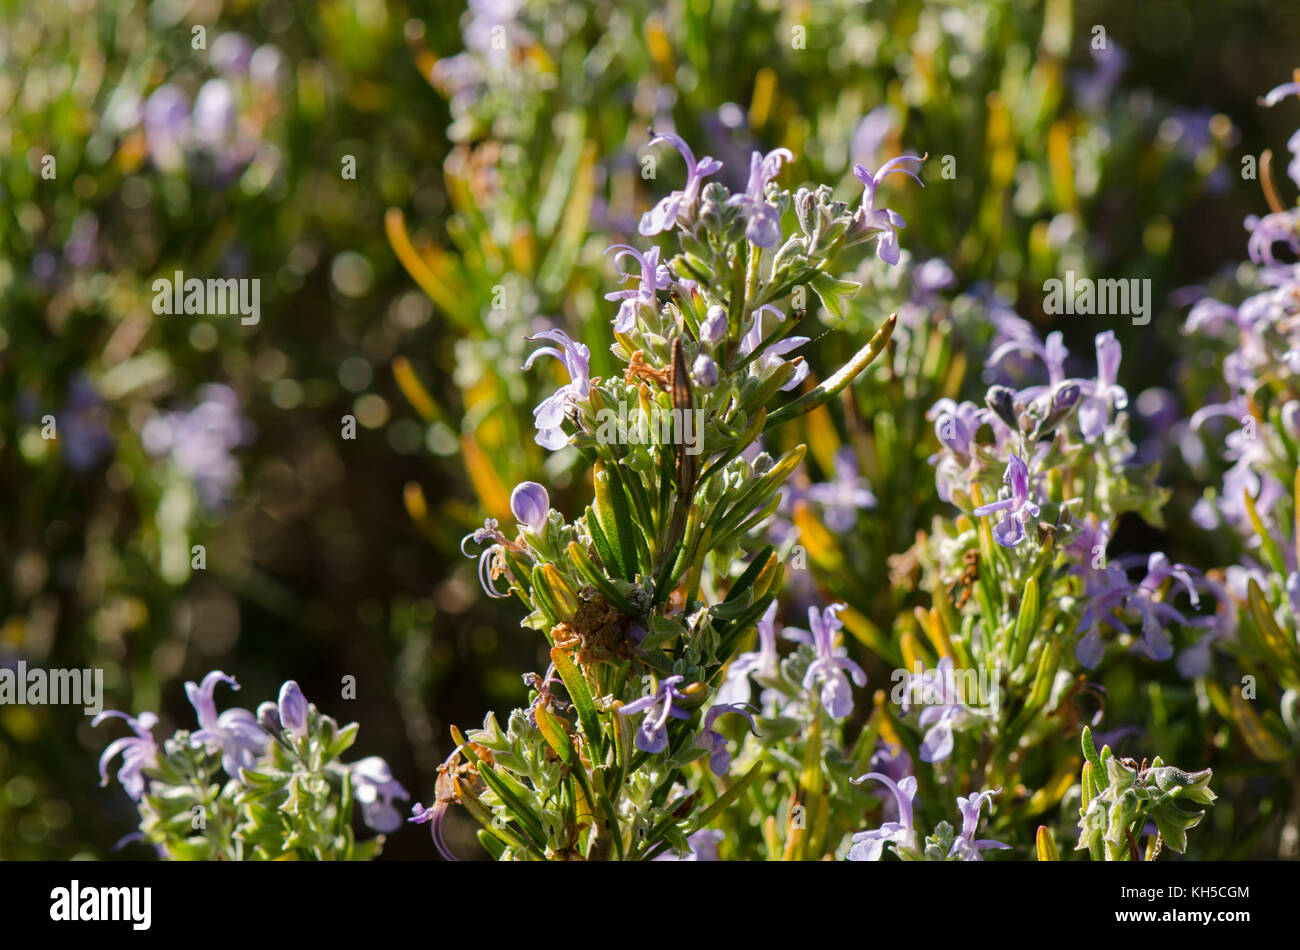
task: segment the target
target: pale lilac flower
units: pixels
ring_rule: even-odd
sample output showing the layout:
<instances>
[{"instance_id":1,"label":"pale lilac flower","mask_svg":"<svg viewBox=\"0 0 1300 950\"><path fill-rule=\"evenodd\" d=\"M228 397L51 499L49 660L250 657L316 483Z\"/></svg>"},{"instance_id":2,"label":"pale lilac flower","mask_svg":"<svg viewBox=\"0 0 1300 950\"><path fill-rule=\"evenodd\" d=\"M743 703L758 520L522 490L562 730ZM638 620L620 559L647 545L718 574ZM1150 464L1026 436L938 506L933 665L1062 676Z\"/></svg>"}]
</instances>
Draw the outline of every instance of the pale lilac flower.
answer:
<instances>
[{"instance_id":1,"label":"pale lilac flower","mask_svg":"<svg viewBox=\"0 0 1300 950\"><path fill-rule=\"evenodd\" d=\"M751 730L757 730L751 712L743 706L730 704L716 703L705 716L702 730L694 743L697 747L709 750L709 765L713 773L718 776L725 776L729 769L732 757L726 746L726 738L712 727L717 718L728 713L743 715L749 722Z\"/></svg>"},{"instance_id":2,"label":"pale lilac flower","mask_svg":"<svg viewBox=\"0 0 1300 950\"><path fill-rule=\"evenodd\" d=\"M858 123L851 137L849 149L852 160L863 165L875 165L881 149L897 125L892 107L888 105L880 105L865 115Z\"/></svg>"},{"instance_id":3,"label":"pale lilac flower","mask_svg":"<svg viewBox=\"0 0 1300 950\"><path fill-rule=\"evenodd\" d=\"M935 466L935 478L937 494L944 502L951 502L954 489L965 490L969 484L968 471L972 464L975 438L980 428L996 419L992 412L969 401L958 403L946 397L937 401L927 413L927 417L934 420L935 433L942 447L941 451L929 457L928 462Z\"/></svg>"},{"instance_id":4,"label":"pale lilac flower","mask_svg":"<svg viewBox=\"0 0 1300 950\"><path fill-rule=\"evenodd\" d=\"M189 133L190 112L187 98L180 88L169 83L158 87L146 101L143 112L145 138L150 155L157 167L164 172L178 171L184 165L184 145Z\"/></svg>"},{"instance_id":5,"label":"pale lilac flower","mask_svg":"<svg viewBox=\"0 0 1300 950\"><path fill-rule=\"evenodd\" d=\"M638 263L640 271L637 288L605 293L605 299L612 301L621 301L613 326L614 332L626 334L634 329L639 311L656 312L656 291L668 288L671 283L671 275L667 266L659 263L660 249L657 245L644 254L630 245L616 244L607 248L606 253L615 252L614 262L621 281L638 276L622 270L620 262L623 257L630 256Z\"/></svg>"},{"instance_id":6,"label":"pale lilac flower","mask_svg":"<svg viewBox=\"0 0 1300 950\"><path fill-rule=\"evenodd\" d=\"M687 177L685 187L679 191L674 191L659 201L656 206L641 217L638 229L643 236L651 236L671 229L680 217L689 219L694 208L702 180L722 169L722 163L710 156L704 156L697 162L693 152L684 140L674 134L662 133L653 137L648 143L648 147L661 142L669 142L678 150L686 163Z\"/></svg>"},{"instance_id":7,"label":"pale lilac flower","mask_svg":"<svg viewBox=\"0 0 1300 950\"><path fill-rule=\"evenodd\" d=\"M825 525L835 532L849 532L856 524L858 511L875 508L877 502L867 479L859 475L855 452L852 447L844 446L835 453L833 475L830 481L811 485L804 494L806 498L825 507Z\"/></svg>"},{"instance_id":8,"label":"pale lilac flower","mask_svg":"<svg viewBox=\"0 0 1300 950\"><path fill-rule=\"evenodd\" d=\"M262 44L254 51L249 62L249 78L254 85L265 91L272 92L277 89L286 75L285 58L283 53L273 44Z\"/></svg>"},{"instance_id":9,"label":"pale lilac flower","mask_svg":"<svg viewBox=\"0 0 1300 950\"><path fill-rule=\"evenodd\" d=\"M213 42L210 54L210 60L215 70L223 74L236 76L247 74L254 49L252 41L246 36L237 32L227 32L216 38Z\"/></svg>"},{"instance_id":10,"label":"pale lilac flower","mask_svg":"<svg viewBox=\"0 0 1300 950\"><path fill-rule=\"evenodd\" d=\"M960 856L965 861L983 861L981 851L1010 849L1010 845L991 839L975 839L981 809L984 803L988 801L990 812L992 807L991 797L1000 792L1000 788L993 788L968 797L958 797L957 802L963 817L962 830L954 841L948 857Z\"/></svg>"},{"instance_id":11,"label":"pale lilac flower","mask_svg":"<svg viewBox=\"0 0 1300 950\"><path fill-rule=\"evenodd\" d=\"M802 685L807 691L820 683L820 701L834 719L843 719L852 712L853 702L850 678L860 687L866 684L866 676L860 666L848 658L846 648L835 646L835 635L844 627L837 614L846 607L843 603L830 605L820 612L815 606L809 608L810 632L794 628L786 628L785 634L790 639L814 644L817 656L807 669Z\"/></svg>"},{"instance_id":12,"label":"pale lilac flower","mask_svg":"<svg viewBox=\"0 0 1300 950\"><path fill-rule=\"evenodd\" d=\"M1275 105L1287 97L1292 95L1300 96L1300 82L1289 82L1277 86L1270 90L1265 96L1260 99L1260 103L1267 108Z\"/></svg>"},{"instance_id":13,"label":"pale lilac flower","mask_svg":"<svg viewBox=\"0 0 1300 950\"><path fill-rule=\"evenodd\" d=\"M759 651L740 654L733 659L727 670L726 677L717 694L719 704L735 705L748 703L751 696L750 675L755 676L761 684L774 682L780 678L780 656L777 650L776 640L775 617L777 610L777 603L774 599L756 624L759 642Z\"/></svg>"},{"instance_id":14,"label":"pale lilac flower","mask_svg":"<svg viewBox=\"0 0 1300 950\"><path fill-rule=\"evenodd\" d=\"M905 714L917 699L925 706L918 719L918 726L926 730L920 750L920 758L926 762L939 762L950 756L954 747L954 730L964 727L977 717L963 702L965 698L957 684L953 661L948 657L942 657L934 670L923 670L918 674L908 673L908 682L903 695L902 709Z\"/></svg>"},{"instance_id":15,"label":"pale lilac flower","mask_svg":"<svg viewBox=\"0 0 1300 950\"><path fill-rule=\"evenodd\" d=\"M682 702L684 698L677 688L684 680L683 675L672 675L661 680L657 690L620 708L620 715L645 714L636 734L636 745L641 751L651 754L662 753L667 747L667 726L670 718L682 720L691 718L688 713L674 704Z\"/></svg>"},{"instance_id":16,"label":"pale lilac flower","mask_svg":"<svg viewBox=\"0 0 1300 950\"><path fill-rule=\"evenodd\" d=\"M200 88L193 107L192 117L194 138L197 143L213 153L227 146L234 137L237 117L234 92L229 83L219 77L207 81Z\"/></svg>"},{"instance_id":17,"label":"pale lilac flower","mask_svg":"<svg viewBox=\"0 0 1300 950\"><path fill-rule=\"evenodd\" d=\"M282 685L278 699L278 711L280 724L285 731L298 738L306 736L309 710L307 700L296 681L290 680Z\"/></svg>"},{"instance_id":18,"label":"pale lilac flower","mask_svg":"<svg viewBox=\"0 0 1300 950\"><path fill-rule=\"evenodd\" d=\"M1084 108L1094 110L1102 108L1115 90L1127 65L1128 57L1124 49L1109 38L1101 48L1090 48L1090 53L1094 63L1094 71L1086 74L1082 73L1076 74L1072 83L1077 100Z\"/></svg>"},{"instance_id":19,"label":"pale lilac flower","mask_svg":"<svg viewBox=\"0 0 1300 950\"><path fill-rule=\"evenodd\" d=\"M530 354L522 368L527 371L539 356L548 355L560 360L569 374L571 380L537 406L534 412L536 433L535 440L539 445L554 451L568 445L568 437L563 430L563 422L576 407L579 401L588 398L590 391L590 351L586 345L572 340L562 329L551 329L526 338L530 340L546 339L556 343L559 348L552 346L543 347Z\"/></svg>"},{"instance_id":20,"label":"pale lilac flower","mask_svg":"<svg viewBox=\"0 0 1300 950\"><path fill-rule=\"evenodd\" d=\"M973 513L977 518L1000 512L1005 513L993 532L994 538L1002 547L1017 547L1025 538L1025 523L1038 516L1040 509L1030 498L1029 470L1024 461L1012 452L1002 481L1011 488L1009 496L975 509Z\"/></svg>"},{"instance_id":21,"label":"pale lilac flower","mask_svg":"<svg viewBox=\"0 0 1300 950\"><path fill-rule=\"evenodd\" d=\"M549 496L544 486L536 482L526 481L518 484L512 492L510 500L511 511L518 523L536 534L541 534L545 528L550 509Z\"/></svg>"},{"instance_id":22,"label":"pale lilac flower","mask_svg":"<svg viewBox=\"0 0 1300 950\"><path fill-rule=\"evenodd\" d=\"M196 712L200 728L191 734L192 743L202 745L210 752L221 751L223 768L230 777L238 778L240 768L253 769L264 751L269 737L258 723L253 713L241 708L231 708L217 715L213 693L218 683L224 682L237 691L239 687L235 679L220 671L212 671L205 676L200 684L189 681L184 684L187 696Z\"/></svg>"},{"instance_id":23,"label":"pale lilac flower","mask_svg":"<svg viewBox=\"0 0 1300 950\"><path fill-rule=\"evenodd\" d=\"M681 856L671 851L666 852L653 860L657 861L719 861L718 846L725 835L723 831L712 829L701 829L688 836L687 843L690 849L686 856Z\"/></svg>"},{"instance_id":24,"label":"pale lilac flower","mask_svg":"<svg viewBox=\"0 0 1300 950\"><path fill-rule=\"evenodd\" d=\"M409 800L409 795L402 785L395 780L387 763L380 757L370 756L350 765L355 799L361 805L363 821L369 828L382 833L393 833L402 826L402 817L393 806L394 799Z\"/></svg>"},{"instance_id":25,"label":"pale lilac flower","mask_svg":"<svg viewBox=\"0 0 1300 950\"><path fill-rule=\"evenodd\" d=\"M1147 575L1133 590L1130 602L1135 604L1142 617L1142 646L1145 653L1154 660L1161 661L1169 659L1174 651L1165 628L1172 622L1186 626L1190 623L1182 613L1163 600L1158 600L1156 596L1165 580L1172 579L1187 591L1193 608L1199 606L1199 596L1192 575L1192 569L1180 564L1174 564L1160 551L1149 556Z\"/></svg>"},{"instance_id":26,"label":"pale lilac flower","mask_svg":"<svg viewBox=\"0 0 1300 950\"><path fill-rule=\"evenodd\" d=\"M771 248L777 244L781 236L780 219L776 207L768 203L766 197L766 187L779 173L783 162L794 162L794 154L786 148L777 148L764 155L757 151L752 152L749 178L745 193L730 197L728 204L739 208L741 215L747 220L746 237L752 243L760 247Z\"/></svg>"},{"instance_id":27,"label":"pale lilac flower","mask_svg":"<svg viewBox=\"0 0 1300 950\"><path fill-rule=\"evenodd\" d=\"M1280 243L1286 244L1293 253L1300 253L1300 209L1293 208L1259 217L1255 215L1249 215L1245 220L1245 227L1250 233L1247 247L1249 257L1257 264L1275 266L1277 262L1273 255L1273 245Z\"/></svg>"},{"instance_id":28,"label":"pale lilac flower","mask_svg":"<svg viewBox=\"0 0 1300 950\"><path fill-rule=\"evenodd\" d=\"M201 503L206 507L216 509L224 506L240 477L240 467L232 451L249 440L252 432L251 426L241 414L239 397L228 385L208 384L199 390L200 403L191 410L157 414L150 418L140 434L145 448L152 455L169 457L181 473L192 480Z\"/></svg>"},{"instance_id":29,"label":"pale lilac flower","mask_svg":"<svg viewBox=\"0 0 1300 950\"><path fill-rule=\"evenodd\" d=\"M861 207L855 215L853 228L855 232L873 231L877 233L877 257L889 265L897 264L900 257L898 230L905 226L905 222L900 215L887 208L876 208L875 203L877 189L885 177L894 172L900 172L911 177L924 187L923 183L915 172L905 167L906 163L915 162L919 168L924 159L915 156L905 155L889 160L874 174L861 164L852 165L853 174L865 185Z\"/></svg>"},{"instance_id":30,"label":"pale lilac flower","mask_svg":"<svg viewBox=\"0 0 1300 950\"><path fill-rule=\"evenodd\" d=\"M1086 439L1091 440L1100 435L1109 423L1111 410L1122 411L1127 407L1128 398L1125 390L1116 383L1122 354L1121 347L1113 331L1106 331L1097 335L1095 343L1097 355L1097 376L1095 382L1085 383L1082 390L1086 397L1080 405L1078 411L1080 430Z\"/></svg>"},{"instance_id":31,"label":"pale lilac flower","mask_svg":"<svg viewBox=\"0 0 1300 950\"><path fill-rule=\"evenodd\" d=\"M851 780L855 784L860 784L868 779L879 781L886 786L893 795L897 808L898 820L886 822L876 829L860 832L853 835L853 844L847 857L851 861L880 861L886 843L893 843L898 850L915 851L917 844L916 832L913 823L913 802L917 788L917 778L909 775L897 783L887 775L875 771Z\"/></svg>"},{"instance_id":32,"label":"pale lilac flower","mask_svg":"<svg viewBox=\"0 0 1300 950\"><path fill-rule=\"evenodd\" d=\"M787 362L784 355L808 342L809 338L801 336L794 336L783 338L768 346L755 361L761 376L766 378ZM750 328L742 338L740 349L742 355L748 356L761 344L764 338L761 315L764 310L771 310L781 322L787 318L773 305L764 305L755 311ZM789 380L780 388L784 391L793 390L809 375L810 369L806 362L801 360L796 366L795 371Z\"/></svg>"},{"instance_id":33,"label":"pale lilac flower","mask_svg":"<svg viewBox=\"0 0 1300 950\"><path fill-rule=\"evenodd\" d=\"M122 754L122 762L116 776L130 798L138 801L143 794L145 783L144 769L156 765L158 747L152 735L152 730L159 720L153 712L145 712L136 717L114 710L105 710L95 716L91 724L93 728L105 719L114 717L124 719L135 735L117 739L106 748L98 762L102 786L107 786L109 764L118 754Z\"/></svg>"}]
</instances>

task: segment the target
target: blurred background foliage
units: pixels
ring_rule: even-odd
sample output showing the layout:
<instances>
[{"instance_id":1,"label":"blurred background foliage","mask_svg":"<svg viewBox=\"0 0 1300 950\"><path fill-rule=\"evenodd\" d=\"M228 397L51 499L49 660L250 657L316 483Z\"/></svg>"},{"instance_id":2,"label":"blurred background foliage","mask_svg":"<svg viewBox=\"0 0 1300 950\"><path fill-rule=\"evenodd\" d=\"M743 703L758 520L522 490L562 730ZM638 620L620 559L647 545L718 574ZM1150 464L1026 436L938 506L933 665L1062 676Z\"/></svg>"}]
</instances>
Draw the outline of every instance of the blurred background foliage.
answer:
<instances>
[{"instance_id":1,"label":"blurred background foliage","mask_svg":"<svg viewBox=\"0 0 1300 950\"><path fill-rule=\"evenodd\" d=\"M325 713L363 723L360 753L383 755L416 799L429 800L451 722L467 725L524 697L520 672L543 667L512 602L485 598L458 541L487 515L508 518L508 490L526 476L546 481L563 512L574 457L534 445L531 409L551 377L521 373L525 334L558 323L589 342L597 375L613 368L603 341L617 275L603 249L636 236L637 217L685 175L670 148L645 149L650 130L675 130L742 186L751 148L791 147L790 181L828 181L856 200L849 164L928 152L924 188L893 189L910 263L894 272L864 260L865 288L842 321L826 317L812 366L836 366L888 311L916 307L912 330L845 402L809 418L807 483L834 482L844 448L883 504L846 531L828 531L823 508L794 498L788 511L812 560L793 596L847 599L877 684L895 660L890 631L919 601L890 563L941 510L926 458L937 445L925 412L939 396L976 396L993 311L1008 307L1085 354L1099 329L1115 329L1126 348L1120 383L1148 398L1152 458L1166 453L1159 407L1186 417L1205 388L1180 361L1182 314L1169 295L1242 259L1242 217L1263 207L1258 181L1242 180L1240 157L1283 147L1295 117L1258 109L1257 96L1289 77L1300 42L1300 12L1267 0L932 3L905 0L594 2L547 0L453 3L130 0L45 5L0 0L0 492L0 664L104 668L107 707L160 710L163 733L189 720L180 683L220 667L261 697L292 676ZM125 796L97 788L93 762L108 739L67 706L0 706L0 858L102 856L135 822ZM1287 805L1293 781L1244 752L1200 685L1167 670L1126 665L1107 672L1107 723L1134 723L1166 760L1213 766L1233 784L1192 846L1197 858L1274 854L1265 818ZM1080 276L1151 277L1156 304L1151 325L1045 318L1041 283L1071 268ZM174 273L261 279L261 321L152 314L153 280ZM1167 537L1121 533L1112 554L1161 548L1203 569L1234 561L1234 539L1195 533L1185 517L1201 484L1171 457ZM388 856L428 856L425 836L410 830L389 842ZM918 264L936 257L952 272L931 288ZM474 849L469 827L448 825L452 848ZM341 698L341 681L356 676L357 699ZM356 417L356 439L342 438L344 415Z\"/></svg>"}]
</instances>

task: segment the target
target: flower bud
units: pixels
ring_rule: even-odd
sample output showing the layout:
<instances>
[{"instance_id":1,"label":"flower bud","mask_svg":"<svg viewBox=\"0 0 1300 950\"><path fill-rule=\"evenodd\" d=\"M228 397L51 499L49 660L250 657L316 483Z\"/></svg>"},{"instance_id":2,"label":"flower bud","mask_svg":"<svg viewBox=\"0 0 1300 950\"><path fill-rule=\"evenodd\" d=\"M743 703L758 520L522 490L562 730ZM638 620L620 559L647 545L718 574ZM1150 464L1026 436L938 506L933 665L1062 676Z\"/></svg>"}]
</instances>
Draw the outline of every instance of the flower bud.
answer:
<instances>
[{"instance_id":1,"label":"flower bud","mask_svg":"<svg viewBox=\"0 0 1300 950\"><path fill-rule=\"evenodd\" d=\"M550 510L549 495L543 486L534 482L526 481L518 484L513 490L510 501L511 511L517 521L534 533L540 534L544 530Z\"/></svg>"},{"instance_id":2,"label":"flower bud","mask_svg":"<svg viewBox=\"0 0 1300 950\"><path fill-rule=\"evenodd\" d=\"M259 725L270 734L278 734L281 729L277 703L269 701L260 704L257 709L256 716Z\"/></svg>"},{"instance_id":3,"label":"flower bud","mask_svg":"<svg viewBox=\"0 0 1300 950\"><path fill-rule=\"evenodd\" d=\"M278 708L280 723L285 730L296 737L300 738L306 735L308 708L307 700L295 680L285 681L280 691Z\"/></svg>"},{"instance_id":4,"label":"flower bud","mask_svg":"<svg viewBox=\"0 0 1300 950\"><path fill-rule=\"evenodd\" d=\"M727 311L722 306L714 304L708 308L705 319L700 326L700 340L703 344L711 346L716 344L726 337L727 329Z\"/></svg>"},{"instance_id":5,"label":"flower bud","mask_svg":"<svg viewBox=\"0 0 1300 950\"><path fill-rule=\"evenodd\" d=\"M714 360L705 354L700 354L693 363L691 374L695 382L703 388L711 388L717 384L719 377L718 368Z\"/></svg>"}]
</instances>

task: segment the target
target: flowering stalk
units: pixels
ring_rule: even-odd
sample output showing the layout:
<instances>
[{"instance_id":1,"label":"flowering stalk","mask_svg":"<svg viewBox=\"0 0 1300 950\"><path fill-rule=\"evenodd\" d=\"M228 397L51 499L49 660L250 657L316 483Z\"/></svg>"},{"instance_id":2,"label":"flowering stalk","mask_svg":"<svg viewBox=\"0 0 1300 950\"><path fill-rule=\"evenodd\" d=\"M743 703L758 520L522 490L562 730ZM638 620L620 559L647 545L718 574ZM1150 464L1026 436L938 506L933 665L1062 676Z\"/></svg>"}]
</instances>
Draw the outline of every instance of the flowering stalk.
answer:
<instances>
[{"instance_id":1,"label":"flowering stalk","mask_svg":"<svg viewBox=\"0 0 1300 950\"><path fill-rule=\"evenodd\" d=\"M774 183L791 154L780 149L753 157L746 192L733 196L717 182L693 183L650 215L646 231L671 230L678 252L615 246L620 275L635 285L606 295L618 304L611 350L625 370L612 379L591 376L589 350L557 328L532 337L547 343L530 357L551 356L563 366L568 379L535 409L536 441L550 450L573 444L591 469L594 498L573 522L551 509L545 487L531 483L514 491L515 537L490 520L466 541L480 544L480 575L487 594L515 593L530 611L523 624L542 633L550 647L551 672L524 678L534 687L529 706L511 712L504 727L489 713L482 729L467 732L447 766L449 798L464 806L484 826L479 838L497 858L648 858L692 852L691 840L758 776L756 768L726 787L736 724L757 724L745 703L719 700L725 668L754 626L770 620L783 573L780 557L756 535L780 505L780 490L807 452L801 444L775 458L762 449L762 435L830 399L883 350L895 323L891 316L845 367L805 395L774 410L771 403L809 375L809 365L793 352L809 340L788 333L803 314L787 314L782 306L797 287L810 287L828 307L841 308L858 285L829 277L846 247L895 239L902 218L876 206L880 170L860 207L833 200L828 188L790 192ZM835 643L838 625L832 610L814 622L799 690L836 719L852 708L851 686L866 680ZM699 176L703 165L677 137L665 137ZM782 220L794 207L799 229L787 234Z\"/></svg>"}]
</instances>

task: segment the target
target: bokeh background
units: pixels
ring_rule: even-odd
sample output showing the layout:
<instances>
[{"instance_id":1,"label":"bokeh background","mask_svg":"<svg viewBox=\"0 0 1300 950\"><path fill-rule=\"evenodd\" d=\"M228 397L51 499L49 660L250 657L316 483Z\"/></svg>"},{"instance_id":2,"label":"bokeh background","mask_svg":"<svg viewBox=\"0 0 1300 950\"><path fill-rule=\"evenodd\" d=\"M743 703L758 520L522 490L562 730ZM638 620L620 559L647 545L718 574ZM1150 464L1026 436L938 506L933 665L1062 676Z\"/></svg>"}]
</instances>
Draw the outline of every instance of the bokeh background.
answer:
<instances>
[{"instance_id":1,"label":"bokeh background","mask_svg":"<svg viewBox=\"0 0 1300 950\"><path fill-rule=\"evenodd\" d=\"M1265 209L1259 182L1241 178L1241 156L1280 151L1298 123L1295 110L1261 110L1256 99L1300 66L1300 8L1273 0L1110 2L596 2L546 0L446 3L171 0L0 2L0 664L103 668L107 707L160 711L163 734L191 722L181 683L220 668L241 680L240 704L254 706L292 677L324 712L363 725L356 753L383 755L416 800L429 801L452 723L470 725L523 699L521 672L541 667L515 601L487 599L458 542L487 516L502 516L513 483L543 473L558 508L574 482L563 454L549 459L531 440L532 395L547 384L519 373L525 333L553 320L598 341L615 275L602 254L682 172L674 156L658 181L641 178L647 126L670 127L741 175L751 148L792 147L794 179L845 184L850 160L873 166L904 149L931 154L926 188L891 200L909 222L901 242L917 262L941 256L954 272L954 292L994 293L1044 329L1041 282L1059 271L1152 279L1157 307L1149 327L1114 326L1126 346L1121 382L1134 394L1155 388L1184 416L1193 397L1175 290L1231 270L1244 256L1243 216ZM95 762L109 738L75 708L0 706L0 858L151 857L145 847L110 848L134 827L134 809L118 788L100 789ZM908 595L888 589L888 563L939 507L921 464L871 472L878 496L911 500L860 532L854 578L817 578L886 630ZM1158 673L1156 690L1127 672L1107 682L1110 704L1141 724L1170 761L1201 763L1227 727L1174 672ZM1240 793L1193 842L1193 856L1234 857L1269 852L1271 803L1288 801L1297 772L1222 755L1215 768ZM179 269L193 275L260 278L262 322L152 314L152 281ZM1120 533L1120 550L1161 549L1203 568L1232 562L1234 539L1190 531L1186 516L1204 481L1171 456L1169 531ZM934 449L924 403L900 436L920 461ZM410 828L389 840L386 858L430 857L424 831ZM852 324L819 340L818 366L855 347ZM1098 327L1083 321L1050 326L1085 354ZM858 322L875 323L892 290L867 288ZM448 824L453 847L475 851L468 827ZM953 385L978 389L978 360ZM937 183L943 156L954 158L956 177ZM206 548L206 570L189 568L194 544ZM57 418L58 440L40 437L45 415ZM358 420L355 440L340 437L345 414ZM343 677L356 677L356 699L341 698Z\"/></svg>"}]
</instances>

